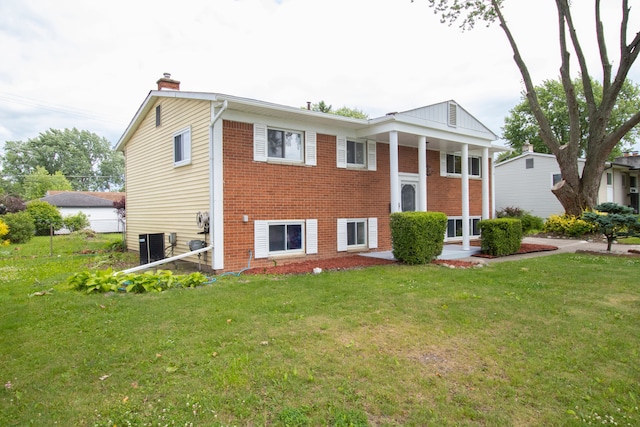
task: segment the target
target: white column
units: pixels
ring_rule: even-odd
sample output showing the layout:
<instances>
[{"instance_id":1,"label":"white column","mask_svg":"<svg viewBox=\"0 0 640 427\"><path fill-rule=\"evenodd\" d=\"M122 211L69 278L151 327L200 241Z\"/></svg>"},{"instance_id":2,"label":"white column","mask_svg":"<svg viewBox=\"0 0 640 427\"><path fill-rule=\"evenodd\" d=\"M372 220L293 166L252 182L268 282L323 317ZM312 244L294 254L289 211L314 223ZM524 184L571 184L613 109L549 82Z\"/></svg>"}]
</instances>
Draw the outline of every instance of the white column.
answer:
<instances>
[{"instance_id":1,"label":"white column","mask_svg":"<svg viewBox=\"0 0 640 427\"><path fill-rule=\"evenodd\" d=\"M482 176L482 220L490 219L490 211L489 174L489 151L488 147L484 147L482 151L482 166L481 170Z\"/></svg>"},{"instance_id":2,"label":"white column","mask_svg":"<svg viewBox=\"0 0 640 427\"><path fill-rule=\"evenodd\" d=\"M496 198L495 177L495 161L491 160L491 196L492 194L491 201L491 212L490 218L494 218L495 217L496 207Z\"/></svg>"},{"instance_id":3,"label":"white column","mask_svg":"<svg viewBox=\"0 0 640 427\"><path fill-rule=\"evenodd\" d=\"M462 144L461 167L462 177L461 175L462 211L463 250L470 250L470 238L469 215L469 170L468 172L469 161L468 144Z\"/></svg>"},{"instance_id":4,"label":"white column","mask_svg":"<svg viewBox=\"0 0 640 427\"><path fill-rule=\"evenodd\" d=\"M418 154L419 170L418 195L418 211L425 212L427 211L427 165L426 136L419 136Z\"/></svg>"},{"instance_id":5,"label":"white column","mask_svg":"<svg viewBox=\"0 0 640 427\"><path fill-rule=\"evenodd\" d=\"M398 156L399 158L398 147L398 136L397 131L392 131L389 133L390 169L390 191L391 213L399 212L401 211L400 200L399 165Z\"/></svg>"}]
</instances>

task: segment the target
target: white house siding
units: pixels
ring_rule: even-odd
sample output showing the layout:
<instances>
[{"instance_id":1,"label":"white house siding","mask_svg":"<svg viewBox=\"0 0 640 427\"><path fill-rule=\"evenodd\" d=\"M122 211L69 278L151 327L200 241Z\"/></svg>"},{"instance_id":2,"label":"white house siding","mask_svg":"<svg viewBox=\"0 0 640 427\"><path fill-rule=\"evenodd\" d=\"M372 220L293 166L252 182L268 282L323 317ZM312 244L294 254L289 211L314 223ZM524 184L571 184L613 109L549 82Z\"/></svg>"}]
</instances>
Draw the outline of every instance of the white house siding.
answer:
<instances>
[{"instance_id":1,"label":"white house siding","mask_svg":"<svg viewBox=\"0 0 640 427\"><path fill-rule=\"evenodd\" d=\"M175 98L161 98L151 108L138 129L126 145L126 153L127 223L127 245L129 250L139 251L139 235L150 233L165 233L165 248L169 248L168 235L174 231L177 235L177 245L174 249L174 254L189 252L188 240L204 240L196 223L196 213L209 210L208 149L210 110L210 102ZM191 126L191 164L174 168L173 147L173 134L187 127ZM161 105L161 125L156 127L155 109L156 105ZM162 201L169 199L172 208L168 209ZM198 262L198 257L194 256L191 261Z\"/></svg>"},{"instance_id":2,"label":"white house siding","mask_svg":"<svg viewBox=\"0 0 640 427\"><path fill-rule=\"evenodd\" d=\"M76 215L80 212L84 213L88 218L90 223L89 228L98 233L113 233L122 232L123 224L119 221L117 211L115 208L92 207L80 207L76 208L70 207L60 207L59 210L62 216ZM61 229L56 233L61 234L68 233L68 229Z\"/></svg>"},{"instance_id":3,"label":"white house siding","mask_svg":"<svg viewBox=\"0 0 640 427\"><path fill-rule=\"evenodd\" d=\"M560 174L560 169L554 156L535 154L521 156L496 165L495 170L495 189L496 209L500 210L506 207L517 207L539 217L546 218L554 214L561 214L565 211L560 203L551 191L553 174ZM526 168L526 158L533 158L534 166L530 169Z\"/></svg>"}]
</instances>

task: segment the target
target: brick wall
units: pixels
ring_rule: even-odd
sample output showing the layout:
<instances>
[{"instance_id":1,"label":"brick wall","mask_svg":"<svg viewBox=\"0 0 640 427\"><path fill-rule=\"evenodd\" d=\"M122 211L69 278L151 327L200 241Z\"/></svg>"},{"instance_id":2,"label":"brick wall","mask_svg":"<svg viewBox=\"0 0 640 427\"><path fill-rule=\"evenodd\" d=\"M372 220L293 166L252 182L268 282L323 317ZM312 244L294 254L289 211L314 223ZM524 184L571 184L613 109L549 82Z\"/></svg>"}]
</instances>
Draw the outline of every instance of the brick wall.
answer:
<instances>
[{"instance_id":1,"label":"brick wall","mask_svg":"<svg viewBox=\"0 0 640 427\"><path fill-rule=\"evenodd\" d=\"M286 165L253 161L253 124L224 120L223 126L225 270L235 270L246 267L250 249L254 251L254 220L295 220L318 219L318 254L279 259L278 264L317 258L323 258L348 255L336 249L337 218L378 218L378 250L391 250L391 245L388 215L390 207L389 160L389 146L380 142L377 146L377 171L342 169L336 167L336 136L317 134L317 166ZM428 151L428 163L434 172L428 178L428 209L441 211L451 215L460 215L460 179L439 177L439 152ZM417 173L417 148L399 147L399 172ZM471 204L471 215L481 214L481 199L477 196ZM252 267L274 265L269 259L253 259ZM481 181L472 181L470 185L471 194L481 194ZM248 222L243 222L243 215L248 216Z\"/></svg>"}]
</instances>

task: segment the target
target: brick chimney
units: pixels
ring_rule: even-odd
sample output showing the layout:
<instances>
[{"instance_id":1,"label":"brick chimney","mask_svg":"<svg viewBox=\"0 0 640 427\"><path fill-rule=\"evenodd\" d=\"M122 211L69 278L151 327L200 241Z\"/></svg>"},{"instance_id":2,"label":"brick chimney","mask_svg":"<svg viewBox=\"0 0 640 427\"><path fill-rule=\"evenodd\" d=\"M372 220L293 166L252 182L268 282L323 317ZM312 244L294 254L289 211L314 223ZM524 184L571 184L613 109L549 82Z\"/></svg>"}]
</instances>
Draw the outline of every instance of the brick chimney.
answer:
<instances>
[{"instance_id":1,"label":"brick chimney","mask_svg":"<svg viewBox=\"0 0 640 427\"><path fill-rule=\"evenodd\" d=\"M534 152L534 148L533 144L527 143L522 145L522 152L525 153L530 152L528 153L532 153Z\"/></svg>"},{"instance_id":2,"label":"brick chimney","mask_svg":"<svg viewBox=\"0 0 640 427\"><path fill-rule=\"evenodd\" d=\"M164 73L162 78L161 78L156 82L158 86L158 90L175 90L179 91L180 89L180 81L175 80L170 78L172 77L170 73Z\"/></svg>"}]
</instances>

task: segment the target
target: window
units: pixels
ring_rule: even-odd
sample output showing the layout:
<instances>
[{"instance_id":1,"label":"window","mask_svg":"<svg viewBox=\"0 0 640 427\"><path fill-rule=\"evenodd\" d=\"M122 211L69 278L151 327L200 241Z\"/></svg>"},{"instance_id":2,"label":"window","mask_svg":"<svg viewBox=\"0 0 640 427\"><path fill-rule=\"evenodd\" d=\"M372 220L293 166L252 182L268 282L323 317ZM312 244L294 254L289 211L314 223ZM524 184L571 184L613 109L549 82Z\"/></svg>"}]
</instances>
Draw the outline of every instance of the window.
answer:
<instances>
[{"instance_id":1,"label":"window","mask_svg":"<svg viewBox=\"0 0 640 427\"><path fill-rule=\"evenodd\" d=\"M613 174L611 173L606 173L606 178L608 187L613 185Z\"/></svg>"},{"instance_id":2,"label":"window","mask_svg":"<svg viewBox=\"0 0 640 427\"><path fill-rule=\"evenodd\" d=\"M637 187L637 177L635 176L630 176L629 179L630 187Z\"/></svg>"},{"instance_id":3,"label":"window","mask_svg":"<svg viewBox=\"0 0 640 427\"><path fill-rule=\"evenodd\" d=\"M267 138L268 142L268 158L277 158L289 160L302 161L303 159L303 141L302 132L272 129L268 129L268 134Z\"/></svg>"},{"instance_id":4,"label":"window","mask_svg":"<svg viewBox=\"0 0 640 427\"><path fill-rule=\"evenodd\" d=\"M452 154L446 154L446 174L462 174L462 158L460 155ZM471 157L471 155L468 159L468 168L469 176L480 177L481 175L481 159L478 157Z\"/></svg>"},{"instance_id":5,"label":"window","mask_svg":"<svg viewBox=\"0 0 640 427\"><path fill-rule=\"evenodd\" d=\"M191 160L191 132L189 127L178 132L173 135L174 164L174 166L180 166L190 164Z\"/></svg>"},{"instance_id":6,"label":"window","mask_svg":"<svg viewBox=\"0 0 640 427\"><path fill-rule=\"evenodd\" d=\"M560 174L552 174L552 187L559 183L562 179L562 175Z\"/></svg>"},{"instance_id":7,"label":"window","mask_svg":"<svg viewBox=\"0 0 640 427\"><path fill-rule=\"evenodd\" d=\"M377 248L378 244L377 218L347 219L341 218L337 220L337 250L342 251L362 249L370 249Z\"/></svg>"},{"instance_id":8,"label":"window","mask_svg":"<svg viewBox=\"0 0 640 427\"><path fill-rule=\"evenodd\" d=\"M347 140L347 165L361 166L364 167L365 165L365 142Z\"/></svg>"},{"instance_id":9,"label":"window","mask_svg":"<svg viewBox=\"0 0 640 427\"><path fill-rule=\"evenodd\" d=\"M274 224L269 226L269 252L290 251L301 251L303 247L302 228L302 224Z\"/></svg>"},{"instance_id":10,"label":"window","mask_svg":"<svg viewBox=\"0 0 640 427\"><path fill-rule=\"evenodd\" d=\"M526 169L533 169L534 167L534 160L533 158L529 158L525 160L525 165Z\"/></svg>"},{"instance_id":11,"label":"window","mask_svg":"<svg viewBox=\"0 0 640 427\"><path fill-rule=\"evenodd\" d=\"M271 256L305 254L313 254L317 253L317 219L308 219L306 220L283 220L265 221L263 220L254 222L254 236L255 258L266 258Z\"/></svg>"},{"instance_id":12,"label":"window","mask_svg":"<svg viewBox=\"0 0 640 427\"><path fill-rule=\"evenodd\" d=\"M336 138L336 167L341 168L352 168L365 169L371 171L375 171L377 167L376 150L376 141L371 140L367 141L358 141L354 139L348 139L347 137L338 135Z\"/></svg>"},{"instance_id":13,"label":"window","mask_svg":"<svg viewBox=\"0 0 640 427\"><path fill-rule=\"evenodd\" d=\"M161 105L157 105L155 111L155 126L158 127L161 125Z\"/></svg>"},{"instance_id":14,"label":"window","mask_svg":"<svg viewBox=\"0 0 640 427\"><path fill-rule=\"evenodd\" d=\"M462 237L462 218L449 218L447 224L447 238L453 238ZM470 236L480 236L480 231L478 225L481 219L480 217L474 217L469 219L470 229Z\"/></svg>"},{"instance_id":15,"label":"window","mask_svg":"<svg viewBox=\"0 0 640 427\"><path fill-rule=\"evenodd\" d=\"M353 221L347 221L347 246L364 246L366 243L366 238L365 234L366 226L366 220L355 220Z\"/></svg>"}]
</instances>

